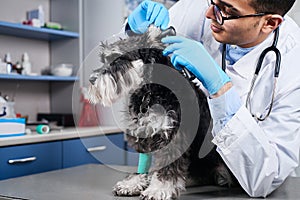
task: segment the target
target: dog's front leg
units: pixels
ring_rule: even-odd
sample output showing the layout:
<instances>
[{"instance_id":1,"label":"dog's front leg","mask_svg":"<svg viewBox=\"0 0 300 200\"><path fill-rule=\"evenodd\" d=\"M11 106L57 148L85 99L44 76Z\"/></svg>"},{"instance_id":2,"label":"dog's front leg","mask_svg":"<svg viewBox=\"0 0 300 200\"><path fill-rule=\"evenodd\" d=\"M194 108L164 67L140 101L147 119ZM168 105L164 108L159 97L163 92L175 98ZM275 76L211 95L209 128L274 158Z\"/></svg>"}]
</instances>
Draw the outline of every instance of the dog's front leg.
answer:
<instances>
[{"instance_id":1,"label":"dog's front leg","mask_svg":"<svg viewBox=\"0 0 300 200\"><path fill-rule=\"evenodd\" d=\"M114 195L121 196L139 196L141 193L143 191L148 187L149 183L150 175L146 174L131 174L124 179L124 180L117 182L115 186L113 187L113 191Z\"/></svg>"},{"instance_id":2,"label":"dog's front leg","mask_svg":"<svg viewBox=\"0 0 300 200\"><path fill-rule=\"evenodd\" d=\"M188 166L188 161L187 156L182 156L173 162L167 164L166 162L167 158L172 158L167 156L168 154L161 156L161 153L160 156L155 155L155 163L156 170L153 171L150 183L147 189L141 193L140 198L144 200L166 200L177 199L182 191L185 191L186 181ZM160 166L163 168L156 168L156 167Z\"/></svg>"}]
</instances>

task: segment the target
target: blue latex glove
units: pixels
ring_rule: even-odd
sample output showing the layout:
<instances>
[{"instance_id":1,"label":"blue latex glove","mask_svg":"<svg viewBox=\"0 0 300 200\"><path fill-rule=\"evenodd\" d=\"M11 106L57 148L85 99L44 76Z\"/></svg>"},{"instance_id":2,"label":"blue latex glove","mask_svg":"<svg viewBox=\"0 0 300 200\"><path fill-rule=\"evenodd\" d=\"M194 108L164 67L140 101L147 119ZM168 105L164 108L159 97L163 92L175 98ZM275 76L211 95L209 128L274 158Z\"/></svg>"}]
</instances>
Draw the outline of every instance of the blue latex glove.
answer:
<instances>
[{"instance_id":1,"label":"blue latex glove","mask_svg":"<svg viewBox=\"0 0 300 200\"><path fill-rule=\"evenodd\" d=\"M193 40L178 36L170 36L162 39L162 42L166 44L171 44L163 50L163 55L166 56L172 53L171 61L175 68L182 71L182 67L184 67L194 74L208 91L210 95L217 93L224 84L230 81L230 79L217 63L213 59L206 50L201 43Z\"/></svg>"},{"instance_id":2,"label":"blue latex glove","mask_svg":"<svg viewBox=\"0 0 300 200\"><path fill-rule=\"evenodd\" d=\"M167 29L168 28L169 18L169 13L167 9L165 8L163 4L155 2L148 0L146 0L139 4L139 6L129 15L128 20L128 24L130 28L134 33L141 34L145 32L148 28L150 24L154 24L155 26L159 27L163 30Z\"/></svg>"}]
</instances>

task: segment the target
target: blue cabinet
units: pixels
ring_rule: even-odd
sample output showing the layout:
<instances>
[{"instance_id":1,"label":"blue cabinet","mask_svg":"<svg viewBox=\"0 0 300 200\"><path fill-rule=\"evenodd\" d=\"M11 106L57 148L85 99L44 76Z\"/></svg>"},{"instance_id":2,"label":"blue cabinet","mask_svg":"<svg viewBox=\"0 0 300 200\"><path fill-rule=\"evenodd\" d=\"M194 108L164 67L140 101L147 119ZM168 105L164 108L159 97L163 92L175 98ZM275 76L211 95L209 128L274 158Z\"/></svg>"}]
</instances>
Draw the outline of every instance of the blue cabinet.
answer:
<instances>
[{"instance_id":1,"label":"blue cabinet","mask_svg":"<svg viewBox=\"0 0 300 200\"><path fill-rule=\"evenodd\" d=\"M123 134L119 133L120 134L114 134L106 135L76 139L67 140L63 141L63 168L70 167L90 163L112 164L119 165L125 165L125 160L124 141Z\"/></svg>"},{"instance_id":2,"label":"blue cabinet","mask_svg":"<svg viewBox=\"0 0 300 200\"><path fill-rule=\"evenodd\" d=\"M124 137L122 133L113 134L97 136L50 142L32 144L15 146L1 147L0 150L0 180L38 173L86 164L91 163L122 165L126 164L126 155Z\"/></svg>"},{"instance_id":3,"label":"blue cabinet","mask_svg":"<svg viewBox=\"0 0 300 200\"><path fill-rule=\"evenodd\" d=\"M17 146L5 147L0 148L0 180L10 178L26 175L59 169L62 167L62 146L61 142L46 142L48 143L43 143Z\"/></svg>"},{"instance_id":4,"label":"blue cabinet","mask_svg":"<svg viewBox=\"0 0 300 200\"><path fill-rule=\"evenodd\" d=\"M88 163L100 163L88 152L83 144L80 139L70 139L72 140L67 140L62 142L63 146L63 168L71 167Z\"/></svg>"}]
</instances>

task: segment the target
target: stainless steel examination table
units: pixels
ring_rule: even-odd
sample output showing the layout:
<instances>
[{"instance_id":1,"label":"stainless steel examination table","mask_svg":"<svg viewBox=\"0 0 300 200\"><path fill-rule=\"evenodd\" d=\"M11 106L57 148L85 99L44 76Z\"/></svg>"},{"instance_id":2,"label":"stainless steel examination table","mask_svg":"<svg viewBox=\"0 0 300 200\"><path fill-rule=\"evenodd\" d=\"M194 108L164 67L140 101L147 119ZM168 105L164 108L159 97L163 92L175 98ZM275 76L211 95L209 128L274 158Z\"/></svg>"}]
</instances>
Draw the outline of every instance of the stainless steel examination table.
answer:
<instances>
[{"instance_id":1,"label":"stainless steel examination table","mask_svg":"<svg viewBox=\"0 0 300 200\"><path fill-rule=\"evenodd\" d=\"M134 171L134 168L130 168L122 166L114 166L111 168L104 165L90 164L71 168L27 176L0 181L0 200L19 199L50 200L137 200L139 197L117 197L113 196L111 191L113 186L118 180L122 180L126 175L126 172ZM188 188L186 192L184 192L180 198L180 200L187 200L214 199L218 200L247 199L254 199L248 197L242 190L237 188L233 189L227 189L216 187L208 187L196 187ZM268 197L268 199L276 199L285 200L289 199L296 200L300 199L300 178L289 177L283 185Z\"/></svg>"}]
</instances>

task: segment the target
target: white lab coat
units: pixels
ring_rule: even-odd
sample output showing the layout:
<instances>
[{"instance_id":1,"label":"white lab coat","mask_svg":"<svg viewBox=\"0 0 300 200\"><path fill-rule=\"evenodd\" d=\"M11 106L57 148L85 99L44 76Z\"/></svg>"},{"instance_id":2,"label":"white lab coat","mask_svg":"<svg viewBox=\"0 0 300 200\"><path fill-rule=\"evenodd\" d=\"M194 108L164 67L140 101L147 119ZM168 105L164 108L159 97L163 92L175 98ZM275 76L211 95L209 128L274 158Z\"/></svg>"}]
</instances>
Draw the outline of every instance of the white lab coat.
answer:
<instances>
[{"instance_id":1,"label":"white lab coat","mask_svg":"<svg viewBox=\"0 0 300 200\"><path fill-rule=\"evenodd\" d=\"M271 114L265 121L259 122L252 117L249 111L245 106L246 99L257 62L259 56L264 49L272 44L273 39L272 35L250 52L243 57L232 66L227 66L226 72L231 77L232 82L242 101L243 105L221 131L213 134L215 136L213 142L218 146L217 150L227 165L238 180L243 189L252 197L265 197L280 185L295 169L299 164L300 131L300 30L293 20L286 16L284 21L280 28L280 35L277 46L282 55L281 68L277 85L273 108ZM209 26L211 21L205 18L205 13L208 6L206 0L181 0L170 9L170 25L175 27L178 34L186 36L201 42L221 66L221 57L220 44L213 39ZM274 64L275 58L274 54L269 54L264 61L254 88L253 96L251 97L252 113L261 113L266 112L269 104L272 92L273 82Z\"/></svg>"}]
</instances>

